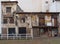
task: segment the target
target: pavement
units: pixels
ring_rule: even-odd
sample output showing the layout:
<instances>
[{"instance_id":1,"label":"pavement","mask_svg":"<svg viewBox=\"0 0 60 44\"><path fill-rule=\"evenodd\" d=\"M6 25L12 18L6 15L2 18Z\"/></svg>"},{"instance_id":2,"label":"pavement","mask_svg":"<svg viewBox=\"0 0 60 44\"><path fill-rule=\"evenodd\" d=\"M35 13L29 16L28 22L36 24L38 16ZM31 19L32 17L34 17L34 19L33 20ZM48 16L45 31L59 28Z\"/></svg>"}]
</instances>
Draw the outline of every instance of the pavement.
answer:
<instances>
[{"instance_id":1,"label":"pavement","mask_svg":"<svg viewBox=\"0 0 60 44\"><path fill-rule=\"evenodd\" d=\"M53 37L51 38L35 38L31 40L32 39L28 40L0 40L0 44L60 44L60 37Z\"/></svg>"}]
</instances>

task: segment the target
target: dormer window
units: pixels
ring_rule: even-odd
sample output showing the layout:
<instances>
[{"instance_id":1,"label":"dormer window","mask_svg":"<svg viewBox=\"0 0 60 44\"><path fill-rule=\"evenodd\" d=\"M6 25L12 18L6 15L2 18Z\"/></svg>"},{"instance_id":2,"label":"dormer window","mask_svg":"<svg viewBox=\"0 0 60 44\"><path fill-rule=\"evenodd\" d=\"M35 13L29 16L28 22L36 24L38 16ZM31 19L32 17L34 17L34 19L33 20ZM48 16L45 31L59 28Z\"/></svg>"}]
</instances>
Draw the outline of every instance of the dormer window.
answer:
<instances>
[{"instance_id":1,"label":"dormer window","mask_svg":"<svg viewBox=\"0 0 60 44\"><path fill-rule=\"evenodd\" d=\"M6 7L6 13L11 13L11 7Z\"/></svg>"}]
</instances>

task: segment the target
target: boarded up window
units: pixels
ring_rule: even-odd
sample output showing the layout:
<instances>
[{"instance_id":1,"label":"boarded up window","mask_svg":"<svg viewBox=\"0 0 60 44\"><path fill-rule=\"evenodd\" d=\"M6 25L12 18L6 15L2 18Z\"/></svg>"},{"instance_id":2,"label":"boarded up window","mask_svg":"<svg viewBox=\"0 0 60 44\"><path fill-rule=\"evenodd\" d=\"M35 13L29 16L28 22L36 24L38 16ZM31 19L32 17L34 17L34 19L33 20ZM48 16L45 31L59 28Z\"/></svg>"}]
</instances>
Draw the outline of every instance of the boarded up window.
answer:
<instances>
[{"instance_id":1,"label":"boarded up window","mask_svg":"<svg viewBox=\"0 0 60 44\"><path fill-rule=\"evenodd\" d=\"M37 25L37 19L36 15L32 15L31 17L32 23L33 26Z\"/></svg>"},{"instance_id":2,"label":"boarded up window","mask_svg":"<svg viewBox=\"0 0 60 44\"><path fill-rule=\"evenodd\" d=\"M32 21L35 21L36 20L36 16L34 15L30 16L32 17Z\"/></svg>"},{"instance_id":3,"label":"boarded up window","mask_svg":"<svg viewBox=\"0 0 60 44\"><path fill-rule=\"evenodd\" d=\"M52 26L51 19L51 15L46 15L45 18L45 25L48 26Z\"/></svg>"},{"instance_id":4,"label":"boarded up window","mask_svg":"<svg viewBox=\"0 0 60 44\"><path fill-rule=\"evenodd\" d=\"M2 28L2 34L7 34L7 28Z\"/></svg>"}]
</instances>

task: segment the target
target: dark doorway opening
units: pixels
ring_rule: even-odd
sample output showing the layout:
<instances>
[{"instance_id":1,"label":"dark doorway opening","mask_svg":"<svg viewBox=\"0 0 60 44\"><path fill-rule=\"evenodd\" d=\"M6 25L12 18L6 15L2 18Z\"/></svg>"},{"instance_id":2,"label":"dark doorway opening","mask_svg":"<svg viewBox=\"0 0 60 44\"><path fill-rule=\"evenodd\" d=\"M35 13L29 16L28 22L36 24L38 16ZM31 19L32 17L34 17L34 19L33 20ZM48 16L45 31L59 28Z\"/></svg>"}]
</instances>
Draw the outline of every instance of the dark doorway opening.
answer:
<instances>
[{"instance_id":1,"label":"dark doorway opening","mask_svg":"<svg viewBox=\"0 0 60 44\"><path fill-rule=\"evenodd\" d=\"M8 33L11 37L12 36L15 34L15 28L8 28Z\"/></svg>"},{"instance_id":2,"label":"dark doorway opening","mask_svg":"<svg viewBox=\"0 0 60 44\"><path fill-rule=\"evenodd\" d=\"M19 27L19 31L18 31L20 35L21 33L21 36L26 36L26 27Z\"/></svg>"},{"instance_id":3,"label":"dark doorway opening","mask_svg":"<svg viewBox=\"0 0 60 44\"><path fill-rule=\"evenodd\" d=\"M58 28L52 28L52 36L57 37L58 35Z\"/></svg>"},{"instance_id":4,"label":"dark doorway opening","mask_svg":"<svg viewBox=\"0 0 60 44\"><path fill-rule=\"evenodd\" d=\"M47 37L48 31L48 29L43 28L39 28L39 33L40 37L44 37L43 36Z\"/></svg>"}]
</instances>

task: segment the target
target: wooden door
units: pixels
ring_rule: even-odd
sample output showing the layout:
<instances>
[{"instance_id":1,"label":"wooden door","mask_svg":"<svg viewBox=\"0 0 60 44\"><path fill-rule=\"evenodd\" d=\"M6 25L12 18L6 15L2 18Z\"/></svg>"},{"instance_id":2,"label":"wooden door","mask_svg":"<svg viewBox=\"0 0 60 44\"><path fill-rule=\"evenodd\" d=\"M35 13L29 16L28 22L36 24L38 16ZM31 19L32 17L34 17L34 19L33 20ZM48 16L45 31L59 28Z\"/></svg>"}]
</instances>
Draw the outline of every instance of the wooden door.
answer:
<instances>
[{"instance_id":1,"label":"wooden door","mask_svg":"<svg viewBox=\"0 0 60 44\"><path fill-rule=\"evenodd\" d=\"M35 28L33 30L33 36L35 37L39 37L40 36L39 33L39 29Z\"/></svg>"}]
</instances>

